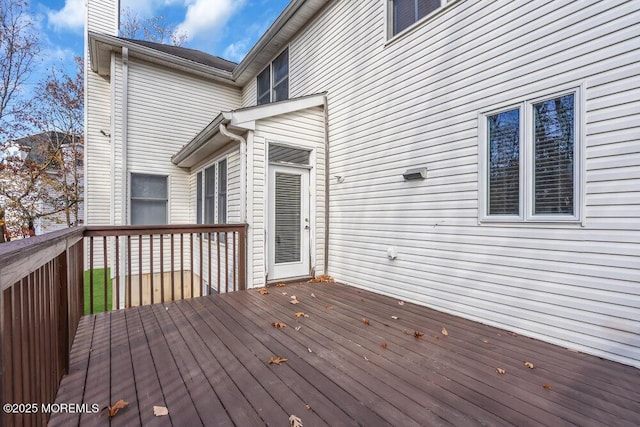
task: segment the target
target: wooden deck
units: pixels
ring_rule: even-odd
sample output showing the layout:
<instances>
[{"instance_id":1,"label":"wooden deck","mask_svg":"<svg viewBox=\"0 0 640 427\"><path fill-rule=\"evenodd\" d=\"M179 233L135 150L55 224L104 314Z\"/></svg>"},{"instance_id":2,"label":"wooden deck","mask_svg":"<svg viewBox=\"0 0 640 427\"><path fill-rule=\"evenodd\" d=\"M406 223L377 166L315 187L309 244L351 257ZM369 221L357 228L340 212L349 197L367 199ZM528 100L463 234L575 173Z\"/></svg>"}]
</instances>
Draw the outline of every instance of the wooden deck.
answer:
<instances>
[{"instance_id":1,"label":"wooden deck","mask_svg":"<svg viewBox=\"0 0 640 427\"><path fill-rule=\"evenodd\" d=\"M122 398L130 404L111 420L111 425L151 424L185 426L205 425L286 426L291 413L301 418L305 427L320 425L410 426L463 425L549 425L640 426L640 370L572 351L408 303L400 305L397 300L338 284L316 283L269 288L267 296L253 290L127 309L82 318L72 350L70 374L63 378L56 402L98 404L101 408ZM108 417L103 413L53 415L49 425L108 425ZM169 416L154 417L153 405L168 407ZM289 360L281 365L268 365L270 356L281 356ZM276 329L271 322L286 322L287 328ZM290 304L290 296L295 295L300 304ZM534 370L524 366L524 360L534 364ZM294 313L301 311L309 316L295 317ZM497 367L506 370L504 375L497 374ZM414 331L425 335L415 339Z\"/></svg>"}]
</instances>

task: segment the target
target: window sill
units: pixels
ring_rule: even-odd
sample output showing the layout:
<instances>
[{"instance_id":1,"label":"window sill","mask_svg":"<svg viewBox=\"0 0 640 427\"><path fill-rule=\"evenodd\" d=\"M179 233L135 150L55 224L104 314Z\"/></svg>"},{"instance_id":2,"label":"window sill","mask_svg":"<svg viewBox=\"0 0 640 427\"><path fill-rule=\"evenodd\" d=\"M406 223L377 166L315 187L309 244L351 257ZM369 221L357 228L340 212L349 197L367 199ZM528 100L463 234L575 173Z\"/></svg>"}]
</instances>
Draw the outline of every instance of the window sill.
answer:
<instances>
[{"instance_id":1,"label":"window sill","mask_svg":"<svg viewBox=\"0 0 640 427\"><path fill-rule=\"evenodd\" d=\"M533 218L528 219L516 218L504 218L506 217L496 218L484 217L478 219L478 225L485 225L489 226L494 225L507 226L524 227L561 226L584 226L582 219L574 217L564 219L551 217Z\"/></svg>"}]
</instances>

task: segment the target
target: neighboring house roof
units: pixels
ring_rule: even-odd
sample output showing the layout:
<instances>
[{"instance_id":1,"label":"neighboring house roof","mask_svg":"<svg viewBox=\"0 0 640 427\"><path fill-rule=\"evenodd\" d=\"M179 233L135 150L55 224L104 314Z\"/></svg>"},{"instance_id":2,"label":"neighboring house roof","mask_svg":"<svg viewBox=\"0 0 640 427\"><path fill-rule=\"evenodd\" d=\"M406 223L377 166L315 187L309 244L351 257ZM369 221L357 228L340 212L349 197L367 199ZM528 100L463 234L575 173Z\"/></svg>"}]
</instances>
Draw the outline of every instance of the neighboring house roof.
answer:
<instances>
[{"instance_id":1,"label":"neighboring house roof","mask_svg":"<svg viewBox=\"0 0 640 427\"><path fill-rule=\"evenodd\" d=\"M237 63L212 55L197 50L176 46L163 44L141 40L129 39L125 39L131 42L172 55L198 63L213 67L225 71L232 72L237 65Z\"/></svg>"},{"instance_id":2,"label":"neighboring house roof","mask_svg":"<svg viewBox=\"0 0 640 427\"><path fill-rule=\"evenodd\" d=\"M110 52L115 51L121 52L123 48L127 48L130 55L144 59L148 61L238 86L243 86L269 63L305 25L331 0L292 0L239 64L195 50L150 42L123 38L89 31L89 45L91 69L101 75L110 75Z\"/></svg>"},{"instance_id":3,"label":"neighboring house roof","mask_svg":"<svg viewBox=\"0 0 640 427\"><path fill-rule=\"evenodd\" d=\"M27 154L24 160L40 164L46 161L50 155L56 151L61 146L71 144L71 135L65 133L53 131L49 131L31 135L15 140L14 143L19 146L21 150Z\"/></svg>"}]
</instances>

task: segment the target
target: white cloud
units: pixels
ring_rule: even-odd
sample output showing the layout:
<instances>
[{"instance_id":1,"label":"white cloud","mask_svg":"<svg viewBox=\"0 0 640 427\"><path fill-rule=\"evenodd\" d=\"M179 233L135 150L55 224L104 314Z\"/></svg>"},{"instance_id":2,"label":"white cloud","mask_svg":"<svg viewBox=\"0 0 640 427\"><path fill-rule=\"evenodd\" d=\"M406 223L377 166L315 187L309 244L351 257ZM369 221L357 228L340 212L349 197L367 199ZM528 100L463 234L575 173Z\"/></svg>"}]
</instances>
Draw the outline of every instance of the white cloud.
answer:
<instances>
[{"instance_id":1,"label":"white cloud","mask_svg":"<svg viewBox=\"0 0 640 427\"><path fill-rule=\"evenodd\" d=\"M48 20L51 25L53 25L56 30L62 29L75 30L81 30L84 28L85 16L85 0L66 0L64 7L60 10L47 12Z\"/></svg>"},{"instance_id":2,"label":"white cloud","mask_svg":"<svg viewBox=\"0 0 640 427\"><path fill-rule=\"evenodd\" d=\"M232 43L226 47L222 56L226 59L236 62L240 62L244 57L248 51L250 46L250 39L244 39L239 41Z\"/></svg>"},{"instance_id":3,"label":"white cloud","mask_svg":"<svg viewBox=\"0 0 640 427\"><path fill-rule=\"evenodd\" d=\"M220 30L226 23L233 13L243 6L244 0L185 0L187 6L187 10L185 20L177 26L177 33L186 33L190 40L196 39L205 35L210 35Z\"/></svg>"}]
</instances>

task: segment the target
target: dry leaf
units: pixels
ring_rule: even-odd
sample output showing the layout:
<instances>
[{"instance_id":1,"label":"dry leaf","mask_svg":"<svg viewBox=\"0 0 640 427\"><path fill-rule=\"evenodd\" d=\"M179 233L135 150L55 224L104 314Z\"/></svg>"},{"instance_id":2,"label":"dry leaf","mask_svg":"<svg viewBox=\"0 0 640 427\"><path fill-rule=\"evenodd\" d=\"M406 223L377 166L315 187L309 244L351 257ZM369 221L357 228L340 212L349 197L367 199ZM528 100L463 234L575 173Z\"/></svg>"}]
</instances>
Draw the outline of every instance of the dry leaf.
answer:
<instances>
[{"instance_id":1,"label":"dry leaf","mask_svg":"<svg viewBox=\"0 0 640 427\"><path fill-rule=\"evenodd\" d=\"M391 316L392 319L397 320L400 318L397 316Z\"/></svg>"},{"instance_id":2,"label":"dry leaf","mask_svg":"<svg viewBox=\"0 0 640 427\"><path fill-rule=\"evenodd\" d=\"M534 367L535 367L533 363L526 361L524 361L524 366L528 367L530 369L534 369Z\"/></svg>"},{"instance_id":3,"label":"dry leaf","mask_svg":"<svg viewBox=\"0 0 640 427\"><path fill-rule=\"evenodd\" d=\"M334 307L330 305L325 305L324 308L328 310L332 309Z\"/></svg>"},{"instance_id":4,"label":"dry leaf","mask_svg":"<svg viewBox=\"0 0 640 427\"><path fill-rule=\"evenodd\" d=\"M301 328L301 326L296 326L295 329L295 331L299 331Z\"/></svg>"},{"instance_id":5,"label":"dry leaf","mask_svg":"<svg viewBox=\"0 0 640 427\"><path fill-rule=\"evenodd\" d=\"M109 406L102 409L108 409L108 413L109 417L110 418L114 417L118 412L119 410L125 408L128 404L129 403L123 400L118 400L113 406Z\"/></svg>"},{"instance_id":6,"label":"dry leaf","mask_svg":"<svg viewBox=\"0 0 640 427\"><path fill-rule=\"evenodd\" d=\"M402 305L401 306L405 304L404 301L398 301L398 305Z\"/></svg>"},{"instance_id":7,"label":"dry leaf","mask_svg":"<svg viewBox=\"0 0 640 427\"><path fill-rule=\"evenodd\" d=\"M300 312L296 312L295 315L296 318L304 317L305 315L305 313L301 311Z\"/></svg>"},{"instance_id":8,"label":"dry leaf","mask_svg":"<svg viewBox=\"0 0 640 427\"><path fill-rule=\"evenodd\" d=\"M281 329L285 328L287 325L285 323L281 322L273 322L272 325L273 327Z\"/></svg>"},{"instance_id":9,"label":"dry leaf","mask_svg":"<svg viewBox=\"0 0 640 427\"><path fill-rule=\"evenodd\" d=\"M325 275L318 275L320 276L316 276L308 281L308 283L334 283L335 281L331 276Z\"/></svg>"},{"instance_id":10,"label":"dry leaf","mask_svg":"<svg viewBox=\"0 0 640 427\"><path fill-rule=\"evenodd\" d=\"M154 406L153 408L154 414L156 417L169 415L168 414L168 410L166 407L162 406Z\"/></svg>"},{"instance_id":11,"label":"dry leaf","mask_svg":"<svg viewBox=\"0 0 640 427\"><path fill-rule=\"evenodd\" d=\"M405 329L403 329L403 333L407 335L409 335L409 332Z\"/></svg>"},{"instance_id":12,"label":"dry leaf","mask_svg":"<svg viewBox=\"0 0 640 427\"><path fill-rule=\"evenodd\" d=\"M309 404L305 404L305 408L308 410L311 410L312 409L310 405Z\"/></svg>"},{"instance_id":13,"label":"dry leaf","mask_svg":"<svg viewBox=\"0 0 640 427\"><path fill-rule=\"evenodd\" d=\"M311 353L312 353L312 351L309 347L308 349L308 352Z\"/></svg>"},{"instance_id":14,"label":"dry leaf","mask_svg":"<svg viewBox=\"0 0 640 427\"><path fill-rule=\"evenodd\" d=\"M311 297L316 298L315 294L313 293L311 293Z\"/></svg>"},{"instance_id":15,"label":"dry leaf","mask_svg":"<svg viewBox=\"0 0 640 427\"><path fill-rule=\"evenodd\" d=\"M383 349L387 349L388 345L387 347L387 343L382 343L381 346Z\"/></svg>"},{"instance_id":16,"label":"dry leaf","mask_svg":"<svg viewBox=\"0 0 640 427\"><path fill-rule=\"evenodd\" d=\"M278 283L274 286L279 287L284 287L287 285L284 283Z\"/></svg>"},{"instance_id":17,"label":"dry leaf","mask_svg":"<svg viewBox=\"0 0 640 427\"><path fill-rule=\"evenodd\" d=\"M516 337L519 335L514 332L508 332L508 334L514 337Z\"/></svg>"},{"instance_id":18,"label":"dry leaf","mask_svg":"<svg viewBox=\"0 0 640 427\"><path fill-rule=\"evenodd\" d=\"M482 339L482 342L484 343L488 343L490 342L486 339Z\"/></svg>"},{"instance_id":19,"label":"dry leaf","mask_svg":"<svg viewBox=\"0 0 640 427\"><path fill-rule=\"evenodd\" d=\"M297 304L300 302L296 299L298 298L294 295L293 294L290 298L290 303L293 304Z\"/></svg>"},{"instance_id":20,"label":"dry leaf","mask_svg":"<svg viewBox=\"0 0 640 427\"><path fill-rule=\"evenodd\" d=\"M364 318L363 317L362 322L366 325L370 325L370 321L368 319Z\"/></svg>"},{"instance_id":21,"label":"dry leaf","mask_svg":"<svg viewBox=\"0 0 640 427\"><path fill-rule=\"evenodd\" d=\"M414 338L419 339L423 337L424 335L424 333L418 331L414 331Z\"/></svg>"},{"instance_id":22,"label":"dry leaf","mask_svg":"<svg viewBox=\"0 0 640 427\"><path fill-rule=\"evenodd\" d=\"M290 425L290 427L303 427L303 424L301 418L296 416L297 415L290 415L289 419Z\"/></svg>"},{"instance_id":23,"label":"dry leaf","mask_svg":"<svg viewBox=\"0 0 640 427\"><path fill-rule=\"evenodd\" d=\"M365 361L369 361L369 359L365 356L363 354L363 357Z\"/></svg>"},{"instance_id":24,"label":"dry leaf","mask_svg":"<svg viewBox=\"0 0 640 427\"><path fill-rule=\"evenodd\" d=\"M543 388L546 390L550 390L551 388L551 384L545 383L544 385L543 383Z\"/></svg>"},{"instance_id":25,"label":"dry leaf","mask_svg":"<svg viewBox=\"0 0 640 427\"><path fill-rule=\"evenodd\" d=\"M503 375L507 372L502 368L497 368L496 370L498 374Z\"/></svg>"},{"instance_id":26,"label":"dry leaf","mask_svg":"<svg viewBox=\"0 0 640 427\"><path fill-rule=\"evenodd\" d=\"M446 328L443 327L441 333L443 334L441 335L448 336L448 332Z\"/></svg>"},{"instance_id":27,"label":"dry leaf","mask_svg":"<svg viewBox=\"0 0 640 427\"><path fill-rule=\"evenodd\" d=\"M282 292L282 295L286 296L287 294L287 292Z\"/></svg>"},{"instance_id":28,"label":"dry leaf","mask_svg":"<svg viewBox=\"0 0 640 427\"><path fill-rule=\"evenodd\" d=\"M282 363L287 361L289 360L280 356L271 356L268 362L270 364L280 365Z\"/></svg>"},{"instance_id":29,"label":"dry leaf","mask_svg":"<svg viewBox=\"0 0 640 427\"><path fill-rule=\"evenodd\" d=\"M259 291L260 294L262 295L269 294L269 291L265 288L261 288Z\"/></svg>"}]
</instances>

